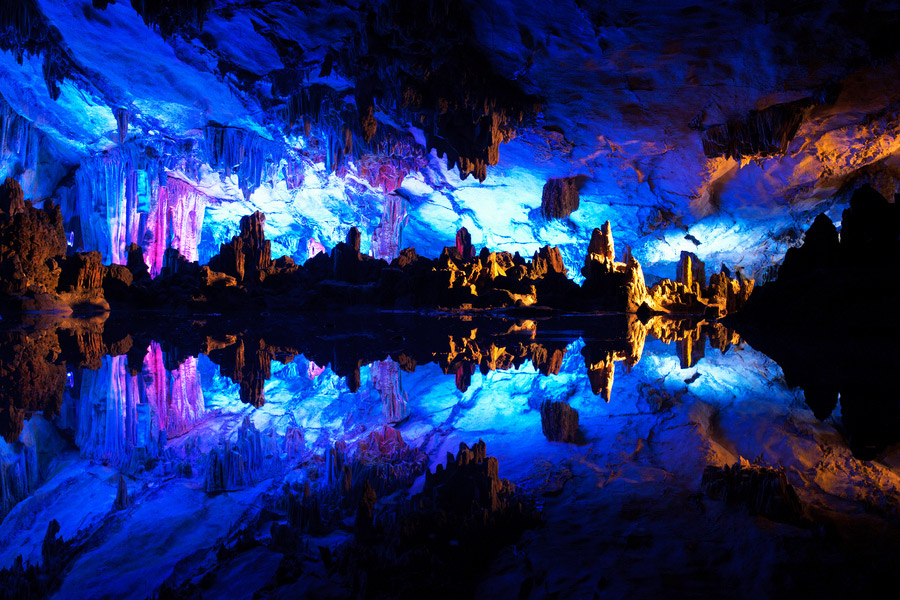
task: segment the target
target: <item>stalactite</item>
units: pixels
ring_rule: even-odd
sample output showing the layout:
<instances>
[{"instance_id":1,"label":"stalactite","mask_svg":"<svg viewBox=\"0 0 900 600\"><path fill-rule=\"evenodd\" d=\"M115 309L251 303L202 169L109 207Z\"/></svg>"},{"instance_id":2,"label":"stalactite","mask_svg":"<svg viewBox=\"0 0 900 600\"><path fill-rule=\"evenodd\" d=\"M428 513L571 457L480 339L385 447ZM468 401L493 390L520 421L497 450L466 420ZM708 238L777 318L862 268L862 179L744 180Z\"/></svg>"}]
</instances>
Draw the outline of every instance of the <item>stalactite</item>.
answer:
<instances>
[{"instance_id":1,"label":"stalactite","mask_svg":"<svg viewBox=\"0 0 900 600\"><path fill-rule=\"evenodd\" d=\"M206 196L188 183L173 177L168 177L165 185L158 186L157 201L149 216L149 232L145 256L152 276L159 274L163 266L165 249L174 248L189 261L199 261L198 249L205 211L208 200Z\"/></svg>"},{"instance_id":2,"label":"stalactite","mask_svg":"<svg viewBox=\"0 0 900 600\"><path fill-rule=\"evenodd\" d=\"M163 38L168 38L190 26L201 30L206 14L212 6L212 0L131 0L131 5L143 18L145 25L157 29Z\"/></svg>"},{"instance_id":3,"label":"stalactite","mask_svg":"<svg viewBox=\"0 0 900 600\"><path fill-rule=\"evenodd\" d=\"M126 141L129 125L130 115L127 109L119 108L114 111L117 124L117 130L119 143L122 144Z\"/></svg>"},{"instance_id":4,"label":"stalactite","mask_svg":"<svg viewBox=\"0 0 900 600\"><path fill-rule=\"evenodd\" d=\"M408 219L406 208L406 200L398 195L390 195L384 197L384 210L380 224L373 232L371 250L373 257L383 259L389 262L398 256L401 245L402 230Z\"/></svg>"},{"instance_id":5,"label":"stalactite","mask_svg":"<svg viewBox=\"0 0 900 600\"><path fill-rule=\"evenodd\" d=\"M47 187L50 180L54 182L61 176L58 165L48 166L46 162L47 154L57 160L61 153L52 140L26 119L22 117L11 108L4 99L0 96L0 180L10 177L16 178L22 186L26 197L35 198Z\"/></svg>"},{"instance_id":6,"label":"stalactite","mask_svg":"<svg viewBox=\"0 0 900 600\"><path fill-rule=\"evenodd\" d=\"M213 124L209 124L204 129L204 146L205 160L212 168L222 170L227 178L233 173L237 175L242 190L246 198L265 181L273 181L284 156L282 146L246 130Z\"/></svg>"},{"instance_id":7,"label":"stalactite","mask_svg":"<svg viewBox=\"0 0 900 600\"><path fill-rule=\"evenodd\" d=\"M69 224L77 217L81 241L76 250L99 251L106 261L124 265L128 259L127 250L132 243L141 246L151 274L155 276L160 273L166 248L174 247L190 260L198 260L198 245L207 201L206 196L181 179L164 176L165 170L174 165L171 154L167 159L153 158L153 154L131 145L125 145L115 150L84 160L76 173L77 199L73 207L67 207L74 214L63 214Z\"/></svg>"},{"instance_id":8,"label":"stalactite","mask_svg":"<svg viewBox=\"0 0 900 600\"><path fill-rule=\"evenodd\" d=\"M81 73L80 69L69 54L58 31L48 23L35 0L16 0L3 2L0 6L0 49L12 52L19 64L22 64L24 57L41 55L43 59L42 71L50 95L55 101L60 95L59 83L65 78L74 76Z\"/></svg>"}]
</instances>

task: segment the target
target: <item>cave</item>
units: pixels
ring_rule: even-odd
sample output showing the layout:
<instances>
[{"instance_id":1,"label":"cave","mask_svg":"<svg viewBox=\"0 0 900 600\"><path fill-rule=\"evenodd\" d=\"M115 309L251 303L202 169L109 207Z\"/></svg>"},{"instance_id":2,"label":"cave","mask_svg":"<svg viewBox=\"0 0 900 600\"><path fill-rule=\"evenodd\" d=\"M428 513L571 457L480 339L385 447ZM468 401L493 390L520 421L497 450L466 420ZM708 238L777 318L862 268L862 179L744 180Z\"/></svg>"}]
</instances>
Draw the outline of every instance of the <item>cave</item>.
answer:
<instances>
[{"instance_id":1,"label":"cave","mask_svg":"<svg viewBox=\"0 0 900 600\"><path fill-rule=\"evenodd\" d=\"M900 151L900 10L889 1L382 0L11 0L0 3L0 599L554 598L837 597L884 592L900 554Z\"/></svg>"}]
</instances>

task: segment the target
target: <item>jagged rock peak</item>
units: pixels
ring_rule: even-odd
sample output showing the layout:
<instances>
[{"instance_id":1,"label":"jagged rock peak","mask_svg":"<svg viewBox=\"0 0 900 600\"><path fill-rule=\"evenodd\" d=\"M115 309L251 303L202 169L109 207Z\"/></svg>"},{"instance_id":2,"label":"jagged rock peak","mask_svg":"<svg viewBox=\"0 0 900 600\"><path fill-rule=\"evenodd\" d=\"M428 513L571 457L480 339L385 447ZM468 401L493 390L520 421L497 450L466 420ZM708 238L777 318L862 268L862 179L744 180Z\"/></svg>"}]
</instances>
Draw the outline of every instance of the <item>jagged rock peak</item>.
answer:
<instances>
[{"instance_id":1,"label":"jagged rock peak","mask_svg":"<svg viewBox=\"0 0 900 600\"><path fill-rule=\"evenodd\" d=\"M14 215L25 211L25 206L24 193L18 181L8 176L0 187L0 212L10 215Z\"/></svg>"},{"instance_id":2,"label":"jagged rock peak","mask_svg":"<svg viewBox=\"0 0 900 600\"><path fill-rule=\"evenodd\" d=\"M588 257L603 262L615 262L615 257L614 242L610 222L606 221L600 229L594 228L588 248Z\"/></svg>"},{"instance_id":3,"label":"jagged rock peak","mask_svg":"<svg viewBox=\"0 0 900 600\"><path fill-rule=\"evenodd\" d=\"M677 266L676 277L676 281L683 284L687 289L692 289L695 283L698 284L700 290L703 290L706 286L705 264L696 254L686 251L681 251L680 258Z\"/></svg>"},{"instance_id":4,"label":"jagged rock peak","mask_svg":"<svg viewBox=\"0 0 900 600\"><path fill-rule=\"evenodd\" d=\"M475 257L475 250L472 244L471 236L466 227L462 227L457 231L455 245L456 249L464 260L473 260Z\"/></svg>"}]
</instances>

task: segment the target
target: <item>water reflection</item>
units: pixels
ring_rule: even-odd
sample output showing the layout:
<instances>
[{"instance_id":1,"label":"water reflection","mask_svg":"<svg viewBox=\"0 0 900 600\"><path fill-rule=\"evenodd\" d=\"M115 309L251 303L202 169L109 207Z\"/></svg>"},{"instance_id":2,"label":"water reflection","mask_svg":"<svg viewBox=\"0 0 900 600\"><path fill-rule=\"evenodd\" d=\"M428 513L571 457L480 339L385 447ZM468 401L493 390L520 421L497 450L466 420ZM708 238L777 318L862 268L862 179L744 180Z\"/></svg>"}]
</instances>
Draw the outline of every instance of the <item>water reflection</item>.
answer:
<instances>
[{"instance_id":1,"label":"water reflection","mask_svg":"<svg viewBox=\"0 0 900 600\"><path fill-rule=\"evenodd\" d=\"M646 322L629 315L545 318L431 317L407 314L378 314L250 323L223 317L196 319L160 316L113 320L35 320L7 326L0 334L0 429L5 440L0 471L3 515L40 485L54 452L69 443L84 457L132 474L157 468L173 473L205 474L205 488L213 492L251 483L280 464L273 456L297 457L307 451L323 452L335 442L384 425L439 432L469 422L473 430L484 429L473 400L497 394L522 395L528 408L541 415L540 432L553 441L584 440L570 397L596 396L615 404L619 392L639 396L638 409L656 412L670 406L682 391L667 392L642 381L616 384L649 355L646 371L697 393L722 394L714 378L731 382L735 398L755 386L770 385L778 375L750 372L746 353L726 359L732 347L746 348L739 335L719 322L655 317ZM875 401L875 381L869 395L850 385L818 385L808 374L800 379L809 405L820 419L830 418L840 395L844 428L853 448L876 452L898 438L897 403ZM40 428L53 428L64 445L54 450L34 442ZM725 375L715 360L704 373L697 369L711 351L732 370ZM505 403L496 401L493 421L503 416ZM513 420L495 427L518 427Z\"/></svg>"}]
</instances>

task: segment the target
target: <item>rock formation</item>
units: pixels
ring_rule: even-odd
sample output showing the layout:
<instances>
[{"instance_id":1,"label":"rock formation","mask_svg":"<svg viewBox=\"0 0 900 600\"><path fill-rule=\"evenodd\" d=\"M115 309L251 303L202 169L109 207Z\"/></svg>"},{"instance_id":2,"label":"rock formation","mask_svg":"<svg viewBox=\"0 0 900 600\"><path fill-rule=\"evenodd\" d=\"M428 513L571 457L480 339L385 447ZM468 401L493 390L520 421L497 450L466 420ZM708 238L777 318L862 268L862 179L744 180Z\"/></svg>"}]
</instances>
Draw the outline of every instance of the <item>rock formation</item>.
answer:
<instances>
[{"instance_id":1,"label":"rock formation","mask_svg":"<svg viewBox=\"0 0 900 600\"><path fill-rule=\"evenodd\" d=\"M567 403L546 400L541 403L540 410L543 435L550 441L576 443L579 435L578 429L579 417L578 412Z\"/></svg>"},{"instance_id":2,"label":"rock formation","mask_svg":"<svg viewBox=\"0 0 900 600\"><path fill-rule=\"evenodd\" d=\"M770 520L797 524L803 517L803 508L795 491L787 479L784 469L754 465L738 462L731 466L719 467L711 465L704 470L700 487L710 498L723 501L732 505L744 505L752 514L764 516Z\"/></svg>"},{"instance_id":3,"label":"rock formation","mask_svg":"<svg viewBox=\"0 0 900 600\"><path fill-rule=\"evenodd\" d=\"M272 266L271 251L271 242L265 239L264 230L265 215L258 211L251 215L242 217L240 224L240 233L232 238L231 242L221 245L219 254L211 259L209 265L210 269L220 272L235 278L238 284L258 284L263 281L268 270Z\"/></svg>"},{"instance_id":4,"label":"rock formation","mask_svg":"<svg viewBox=\"0 0 900 600\"><path fill-rule=\"evenodd\" d=\"M0 188L0 295L31 300L24 307L30 310L52 307L52 297L55 293L60 274L59 264L66 252L66 240L60 208L47 201L43 209L36 209L23 200L22 189L14 179L8 178Z\"/></svg>"},{"instance_id":5,"label":"rock formation","mask_svg":"<svg viewBox=\"0 0 900 600\"><path fill-rule=\"evenodd\" d=\"M547 219L559 219L567 216L579 208L579 189L576 177L569 177L565 178L550 178L545 184L542 191L541 210L542 216Z\"/></svg>"}]
</instances>

